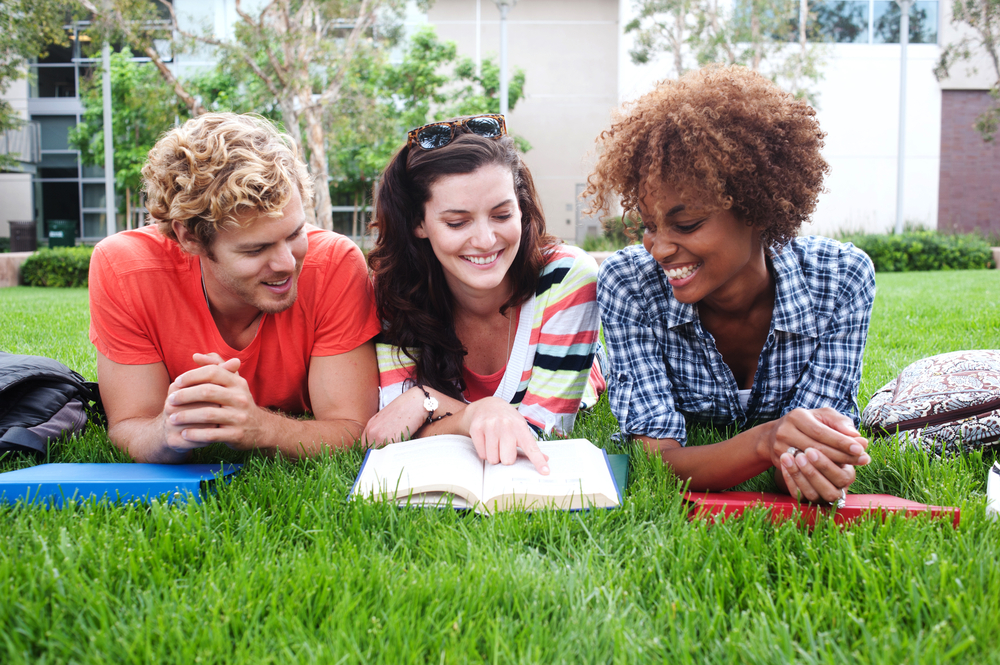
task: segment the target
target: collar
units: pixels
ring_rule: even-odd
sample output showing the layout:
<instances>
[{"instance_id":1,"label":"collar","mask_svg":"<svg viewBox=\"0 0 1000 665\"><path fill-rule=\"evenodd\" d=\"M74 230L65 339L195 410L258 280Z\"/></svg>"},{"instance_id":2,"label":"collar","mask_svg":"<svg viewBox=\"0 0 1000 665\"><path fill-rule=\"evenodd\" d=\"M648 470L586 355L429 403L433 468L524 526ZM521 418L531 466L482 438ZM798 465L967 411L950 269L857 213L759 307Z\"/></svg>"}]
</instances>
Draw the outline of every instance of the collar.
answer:
<instances>
[{"instance_id":1,"label":"collar","mask_svg":"<svg viewBox=\"0 0 1000 665\"><path fill-rule=\"evenodd\" d=\"M791 243L781 248L777 248L768 254L768 258L775 281L775 303L771 326L772 330L779 330L815 338L819 335L810 290Z\"/></svg>"}]
</instances>

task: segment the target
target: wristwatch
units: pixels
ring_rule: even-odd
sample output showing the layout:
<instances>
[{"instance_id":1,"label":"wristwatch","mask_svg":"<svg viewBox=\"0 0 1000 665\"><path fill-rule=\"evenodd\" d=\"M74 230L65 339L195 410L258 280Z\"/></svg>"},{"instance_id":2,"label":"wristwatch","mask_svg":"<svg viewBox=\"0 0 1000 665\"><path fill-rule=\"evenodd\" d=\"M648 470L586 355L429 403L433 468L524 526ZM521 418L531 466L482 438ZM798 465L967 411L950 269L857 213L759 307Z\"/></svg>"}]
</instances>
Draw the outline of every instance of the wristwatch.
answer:
<instances>
[{"instance_id":1,"label":"wristwatch","mask_svg":"<svg viewBox=\"0 0 1000 665\"><path fill-rule=\"evenodd\" d=\"M420 388L424 394L425 398L423 402L423 407L427 413L427 424L431 424L453 414L449 412L439 416L434 416L435 411L439 408L440 404L436 398L432 396L422 384L416 384L416 387Z\"/></svg>"}]
</instances>

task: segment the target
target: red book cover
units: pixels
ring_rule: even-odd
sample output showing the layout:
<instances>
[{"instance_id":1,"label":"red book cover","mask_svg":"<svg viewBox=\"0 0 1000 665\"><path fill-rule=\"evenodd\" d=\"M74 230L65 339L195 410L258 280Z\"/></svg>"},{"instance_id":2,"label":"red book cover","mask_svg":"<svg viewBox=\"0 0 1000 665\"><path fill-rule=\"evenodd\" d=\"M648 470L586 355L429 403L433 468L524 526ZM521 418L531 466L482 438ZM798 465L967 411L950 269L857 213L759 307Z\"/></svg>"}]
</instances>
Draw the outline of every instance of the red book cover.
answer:
<instances>
[{"instance_id":1,"label":"red book cover","mask_svg":"<svg viewBox=\"0 0 1000 665\"><path fill-rule=\"evenodd\" d=\"M814 525L819 513L830 515L837 524L846 524L868 513L883 516L888 513L904 513L909 516L929 511L932 516L951 520L955 527L959 526L960 508L928 505L894 496L881 494L848 494L842 507L830 507L798 502L789 495L782 494L734 491L711 493L685 492L684 499L692 505L690 519L720 515L725 517L741 515L747 508L758 506L770 507L772 522L777 523L790 519L796 519L810 526Z\"/></svg>"}]
</instances>

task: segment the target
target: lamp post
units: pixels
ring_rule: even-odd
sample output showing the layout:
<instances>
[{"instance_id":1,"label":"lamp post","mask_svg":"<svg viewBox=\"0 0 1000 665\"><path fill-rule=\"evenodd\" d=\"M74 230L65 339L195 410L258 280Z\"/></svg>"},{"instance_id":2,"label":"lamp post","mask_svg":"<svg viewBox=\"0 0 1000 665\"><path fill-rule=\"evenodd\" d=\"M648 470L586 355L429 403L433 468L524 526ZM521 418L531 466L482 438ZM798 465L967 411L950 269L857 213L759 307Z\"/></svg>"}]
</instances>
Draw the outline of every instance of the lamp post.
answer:
<instances>
[{"instance_id":1,"label":"lamp post","mask_svg":"<svg viewBox=\"0 0 1000 665\"><path fill-rule=\"evenodd\" d=\"M516 4L517 0L493 0L500 12L500 79L499 86L500 108L500 114L506 116L508 111L508 97L509 99L507 68L507 32L506 19L508 11Z\"/></svg>"},{"instance_id":2,"label":"lamp post","mask_svg":"<svg viewBox=\"0 0 1000 665\"><path fill-rule=\"evenodd\" d=\"M896 0L901 9L900 30L900 42L901 46L900 65L899 131L898 140L897 186L897 200L895 230L895 234L901 234L904 229L904 179L905 145L906 106L907 80L907 53L909 26L909 13L913 0Z\"/></svg>"}]
</instances>

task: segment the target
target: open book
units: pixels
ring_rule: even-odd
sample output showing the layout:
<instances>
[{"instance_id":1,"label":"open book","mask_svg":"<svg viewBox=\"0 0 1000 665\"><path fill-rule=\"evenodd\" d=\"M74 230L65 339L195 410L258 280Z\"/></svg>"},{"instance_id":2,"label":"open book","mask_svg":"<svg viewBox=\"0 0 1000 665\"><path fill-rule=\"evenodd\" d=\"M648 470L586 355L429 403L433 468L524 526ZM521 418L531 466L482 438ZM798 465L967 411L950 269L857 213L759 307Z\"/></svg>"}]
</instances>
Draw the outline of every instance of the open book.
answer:
<instances>
[{"instance_id":1,"label":"open book","mask_svg":"<svg viewBox=\"0 0 1000 665\"><path fill-rule=\"evenodd\" d=\"M454 508L470 508L482 514L510 510L535 510L549 508L568 510L618 507L621 502L621 495L611 470L605 451L582 439L539 442L540 450L549 456L550 476L540 475L526 457L520 456L513 465L493 465L480 459L470 438L458 435L439 435L390 445L380 449L369 450L351 492L351 497L395 500L401 505L445 506L450 498Z\"/></svg>"}]
</instances>

